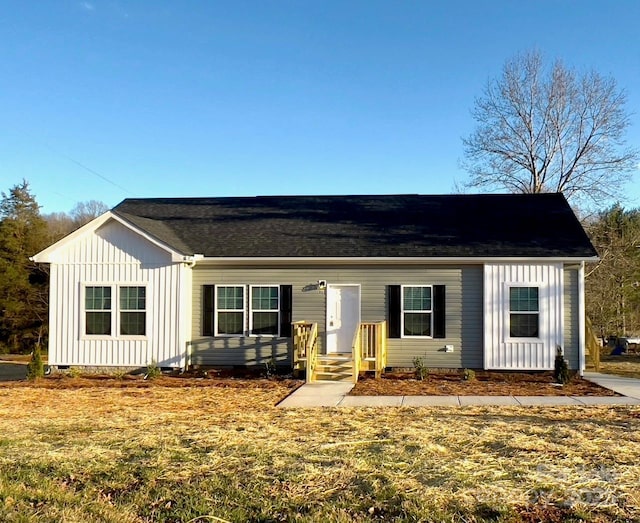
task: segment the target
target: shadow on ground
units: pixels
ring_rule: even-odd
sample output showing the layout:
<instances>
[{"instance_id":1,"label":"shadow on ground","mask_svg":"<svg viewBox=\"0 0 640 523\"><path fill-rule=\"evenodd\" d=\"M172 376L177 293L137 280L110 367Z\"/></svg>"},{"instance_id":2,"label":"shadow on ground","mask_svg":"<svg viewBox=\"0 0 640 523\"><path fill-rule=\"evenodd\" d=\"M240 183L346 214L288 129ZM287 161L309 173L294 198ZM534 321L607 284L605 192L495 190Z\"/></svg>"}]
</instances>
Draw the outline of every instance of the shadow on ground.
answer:
<instances>
[{"instance_id":1,"label":"shadow on ground","mask_svg":"<svg viewBox=\"0 0 640 523\"><path fill-rule=\"evenodd\" d=\"M19 363L4 362L0 361L0 381L13 381L22 380L26 379L27 371L27 365Z\"/></svg>"}]
</instances>

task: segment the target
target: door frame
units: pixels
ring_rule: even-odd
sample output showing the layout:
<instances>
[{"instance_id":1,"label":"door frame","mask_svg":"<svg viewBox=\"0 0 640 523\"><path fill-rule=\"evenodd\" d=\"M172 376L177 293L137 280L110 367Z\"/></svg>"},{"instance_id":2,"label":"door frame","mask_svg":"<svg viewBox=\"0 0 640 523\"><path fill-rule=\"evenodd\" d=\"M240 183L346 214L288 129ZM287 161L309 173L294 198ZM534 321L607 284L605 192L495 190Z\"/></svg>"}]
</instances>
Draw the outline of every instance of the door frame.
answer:
<instances>
[{"instance_id":1,"label":"door frame","mask_svg":"<svg viewBox=\"0 0 640 523\"><path fill-rule=\"evenodd\" d=\"M329 288L345 287L354 288L357 290L357 302L358 306L357 315L357 326L359 326L362 320L362 299L361 284L357 283L327 283L327 290L325 296L325 354L344 354L351 353L352 349L351 344L349 347L349 351L342 352L337 350L330 353L328 345L329 325Z\"/></svg>"}]
</instances>

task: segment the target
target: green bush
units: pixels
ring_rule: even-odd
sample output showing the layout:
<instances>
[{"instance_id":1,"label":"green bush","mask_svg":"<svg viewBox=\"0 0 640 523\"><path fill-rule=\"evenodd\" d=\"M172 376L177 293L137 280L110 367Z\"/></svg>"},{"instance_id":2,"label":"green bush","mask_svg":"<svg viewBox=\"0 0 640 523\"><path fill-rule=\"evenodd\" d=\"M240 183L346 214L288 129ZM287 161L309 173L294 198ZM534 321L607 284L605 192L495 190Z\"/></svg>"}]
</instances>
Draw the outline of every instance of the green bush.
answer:
<instances>
[{"instance_id":1,"label":"green bush","mask_svg":"<svg viewBox=\"0 0 640 523\"><path fill-rule=\"evenodd\" d=\"M27 378L31 380L38 378L44 377L44 367L42 361L41 350L40 345L41 344L37 343L31 355L31 358L27 370Z\"/></svg>"},{"instance_id":2,"label":"green bush","mask_svg":"<svg viewBox=\"0 0 640 523\"><path fill-rule=\"evenodd\" d=\"M562 348L558 345L554 365L554 377L557 383L564 384L568 383L570 380L570 376L568 366L566 361L563 355Z\"/></svg>"},{"instance_id":3,"label":"green bush","mask_svg":"<svg viewBox=\"0 0 640 523\"><path fill-rule=\"evenodd\" d=\"M265 376L269 379L276 376L277 372L277 368L275 359L272 357L266 361L265 364Z\"/></svg>"},{"instance_id":4,"label":"green bush","mask_svg":"<svg viewBox=\"0 0 640 523\"><path fill-rule=\"evenodd\" d=\"M161 370L158 366L156 361L152 360L147 366L147 370L144 379L154 379L162 375L162 371Z\"/></svg>"},{"instance_id":5,"label":"green bush","mask_svg":"<svg viewBox=\"0 0 640 523\"><path fill-rule=\"evenodd\" d=\"M425 363L424 358L418 357L413 358L413 363L415 371L415 376L417 380L423 380L428 379L429 370Z\"/></svg>"},{"instance_id":6,"label":"green bush","mask_svg":"<svg viewBox=\"0 0 640 523\"><path fill-rule=\"evenodd\" d=\"M476 374L474 370L465 368L463 371L463 380L468 381L472 381L476 379Z\"/></svg>"}]
</instances>

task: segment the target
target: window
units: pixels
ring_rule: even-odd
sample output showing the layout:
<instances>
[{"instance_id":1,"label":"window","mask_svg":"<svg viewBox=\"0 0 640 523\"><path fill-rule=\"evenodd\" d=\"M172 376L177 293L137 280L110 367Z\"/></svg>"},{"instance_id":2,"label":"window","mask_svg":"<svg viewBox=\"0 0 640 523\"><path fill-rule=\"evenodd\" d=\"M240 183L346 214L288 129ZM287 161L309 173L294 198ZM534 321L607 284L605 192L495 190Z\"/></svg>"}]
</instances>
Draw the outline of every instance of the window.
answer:
<instances>
[{"instance_id":1,"label":"window","mask_svg":"<svg viewBox=\"0 0 640 523\"><path fill-rule=\"evenodd\" d=\"M280 323L279 316L279 286L251 286L251 309L250 311L251 325L250 335L268 335L277 336L279 333L279 327Z\"/></svg>"},{"instance_id":2,"label":"window","mask_svg":"<svg viewBox=\"0 0 640 523\"><path fill-rule=\"evenodd\" d=\"M218 285L208 284L202 286L202 332L203 336L231 335L240 336L250 335L255 336L272 336L291 337L292 305L293 298L291 285ZM246 327L248 323L248 332Z\"/></svg>"},{"instance_id":3,"label":"window","mask_svg":"<svg viewBox=\"0 0 640 523\"><path fill-rule=\"evenodd\" d=\"M244 286L216 286L217 335L243 335L245 330L244 325L245 309Z\"/></svg>"},{"instance_id":4,"label":"window","mask_svg":"<svg viewBox=\"0 0 640 523\"><path fill-rule=\"evenodd\" d=\"M146 332L146 288L142 286L135 286L131 287L119 287L120 297L120 335L133 335L144 336Z\"/></svg>"},{"instance_id":5,"label":"window","mask_svg":"<svg viewBox=\"0 0 640 523\"><path fill-rule=\"evenodd\" d=\"M403 336L416 336L431 337L432 331L432 286L402 286L402 306Z\"/></svg>"},{"instance_id":6,"label":"window","mask_svg":"<svg viewBox=\"0 0 640 523\"><path fill-rule=\"evenodd\" d=\"M107 286L89 286L85 288L85 331L87 335L111 335L111 287Z\"/></svg>"},{"instance_id":7,"label":"window","mask_svg":"<svg viewBox=\"0 0 640 523\"><path fill-rule=\"evenodd\" d=\"M509 296L510 326L509 333L511 337L538 338L539 334L539 289L536 287L509 287Z\"/></svg>"},{"instance_id":8,"label":"window","mask_svg":"<svg viewBox=\"0 0 640 523\"><path fill-rule=\"evenodd\" d=\"M84 287L85 301L85 321L84 334L91 336L112 336L117 334L121 336L146 336L146 286L124 286L106 285L104 286L88 286Z\"/></svg>"}]
</instances>

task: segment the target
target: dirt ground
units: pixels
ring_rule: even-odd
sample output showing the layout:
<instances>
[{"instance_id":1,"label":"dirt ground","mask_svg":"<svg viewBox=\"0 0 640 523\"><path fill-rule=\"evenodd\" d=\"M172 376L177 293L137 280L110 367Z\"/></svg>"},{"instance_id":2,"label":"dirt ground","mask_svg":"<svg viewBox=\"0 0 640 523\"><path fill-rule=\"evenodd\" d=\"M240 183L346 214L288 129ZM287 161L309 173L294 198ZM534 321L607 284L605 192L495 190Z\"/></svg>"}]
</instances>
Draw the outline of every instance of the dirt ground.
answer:
<instances>
[{"instance_id":1,"label":"dirt ground","mask_svg":"<svg viewBox=\"0 0 640 523\"><path fill-rule=\"evenodd\" d=\"M491 396L616 396L614 392L576 376L572 378L571 382L562 386L555 384L552 373L515 373L477 372L474 380L464 380L461 372L441 373L431 373L426 380L417 380L411 371L386 373L378 380L367 377L360 379L350 395L457 395L466 396L470 395Z\"/></svg>"},{"instance_id":2,"label":"dirt ground","mask_svg":"<svg viewBox=\"0 0 640 523\"><path fill-rule=\"evenodd\" d=\"M561 387L555 383L551 372L537 373L506 373L477 371L474 379L464 380L461 371L441 372L431 372L426 380L417 380L412 369L385 373L379 380L367 375L360 378L350 395L421 395L540 396L616 396L614 392L602 388L575 375L569 383ZM76 389L96 387L121 388L136 388L167 387L172 388L201 387L257 389L284 387L292 391L303 384L303 380L293 379L288 376L278 376L266 379L261 371L257 372L235 370L217 371L194 371L185 374L176 372L147 381L142 374L126 374L115 377L111 375L87 374L83 375L59 373L34 381L26 381L26 361L1 361L0 366L0 388L31 387L54 389ZM624 375L640 374L640 356L618 356L610 363L603 361L604 371L608 368ZM622 366L627 372L620 372ZM626 361L630 358L638 361Z\"/></svg>"}]
</instances>

